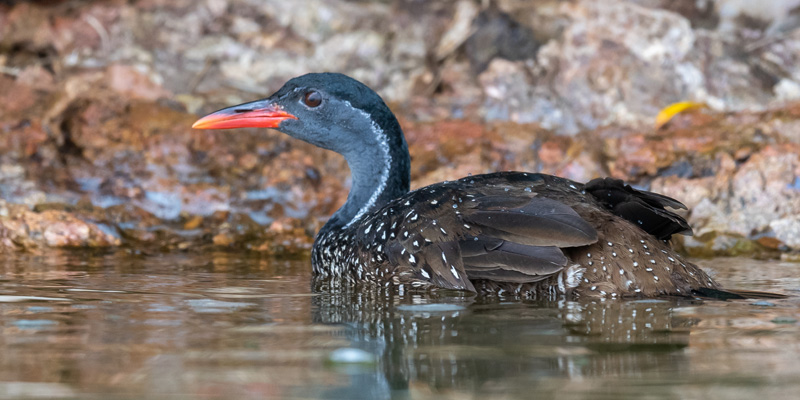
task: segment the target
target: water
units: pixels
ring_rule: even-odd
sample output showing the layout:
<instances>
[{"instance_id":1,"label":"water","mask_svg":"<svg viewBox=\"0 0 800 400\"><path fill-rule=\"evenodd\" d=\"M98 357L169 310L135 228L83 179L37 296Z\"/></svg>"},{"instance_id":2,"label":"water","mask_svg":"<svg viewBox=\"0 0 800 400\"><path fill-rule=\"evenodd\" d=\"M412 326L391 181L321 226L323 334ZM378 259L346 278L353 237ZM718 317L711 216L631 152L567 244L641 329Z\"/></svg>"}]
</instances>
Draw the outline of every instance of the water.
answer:
<instances>
[{"instance_id":1,"label":"water","mask_svg":"<svg viewBox=\"0 0 800 400\"><path fill-rule=\"evenodd\" d=\"M334 294L312 292L308 261L281 261L252 255L227 253L136 255L120 252L101 254L74 252L5 256L0 265L0 398L95 399L257 399L270 398L411 399L534 398L579 399L706 399L799 398L800 386L800 270L799 264L723 259L701 262L728 286L797 295L784 300L712 302L673 299L585 303L567 302L482 302L456 293L372 299L367 293Z\"/></svg>"}]
</instances>

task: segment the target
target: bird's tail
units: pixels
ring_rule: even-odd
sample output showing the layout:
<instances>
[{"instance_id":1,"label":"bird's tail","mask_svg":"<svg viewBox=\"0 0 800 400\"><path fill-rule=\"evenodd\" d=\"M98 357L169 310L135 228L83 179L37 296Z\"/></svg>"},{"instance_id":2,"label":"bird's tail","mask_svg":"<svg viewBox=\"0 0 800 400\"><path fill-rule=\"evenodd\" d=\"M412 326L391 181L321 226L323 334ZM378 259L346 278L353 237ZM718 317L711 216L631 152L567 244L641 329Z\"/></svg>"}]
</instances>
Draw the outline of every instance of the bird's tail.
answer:
<instances>
[{"instance_id":1,"label":"bird's tail","mask_svg":"<svg viewBox=\"0 0 800 400\"><path fill-rule=\"evenodd\" d=\"M703 297L721 300L752 299L781 299L789 297L783 294L748 290L724 289L698 288L693 290L693 294Z\"/></svg>"}]
</instances>

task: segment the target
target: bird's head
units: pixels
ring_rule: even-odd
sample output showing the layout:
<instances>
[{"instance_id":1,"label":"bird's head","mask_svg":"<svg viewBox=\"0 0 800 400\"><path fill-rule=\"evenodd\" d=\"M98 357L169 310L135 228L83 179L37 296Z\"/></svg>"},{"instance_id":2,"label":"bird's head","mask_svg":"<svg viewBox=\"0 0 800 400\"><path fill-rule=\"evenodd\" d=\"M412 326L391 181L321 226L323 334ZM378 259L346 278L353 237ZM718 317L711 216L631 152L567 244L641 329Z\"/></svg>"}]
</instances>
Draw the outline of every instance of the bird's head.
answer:
<instances>
[{"instance_id":1,"label":"bird's head","mask_svg":"<svg viewBox=\"0 0 800 400\"><path fill-rule=\"evenodd\" d=\"M394 116L378 94L362 83L347 76L335 73L311 73L291 79L279 90L267 98L222 109L206 116L194 123L193 129L223 129L253 127L273 128L294 137L326 149L332 150L345 155L376 144L392 142L392 135L403 135Z\"/></svg>"}]
</instances>

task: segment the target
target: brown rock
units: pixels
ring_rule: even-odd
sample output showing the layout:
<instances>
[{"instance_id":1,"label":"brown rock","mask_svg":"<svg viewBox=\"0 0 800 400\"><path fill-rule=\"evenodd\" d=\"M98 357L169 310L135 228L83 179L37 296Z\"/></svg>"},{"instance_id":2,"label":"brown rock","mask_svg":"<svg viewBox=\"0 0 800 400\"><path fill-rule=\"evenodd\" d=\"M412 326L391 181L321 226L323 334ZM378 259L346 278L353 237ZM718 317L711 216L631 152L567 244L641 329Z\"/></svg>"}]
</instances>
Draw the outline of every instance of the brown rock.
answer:
<instances>
[{"instance_id":1,"label":"brown rock","mask_svg":"<svg viewBox=\"0 0 800 400\"><path fill-rule=\"evenodd\" d=\"M7 250L22 249L32 249L40 247L100 247L117 246L121 244L120 238L113 234L113 228L108 227L104 228L94 223L82 220L65 211L50 210L39 213L28 210L25 206L9 204L4 201L0 200L0 236L3 247Z\"/></svg>"},{"instance_id":2,"label":"brown rock","mask_svg":"<svg viewBox=\"0 0 800 400\"><path fill-rule=\"evenodd\" d=\"M215 245L220 246L228 246L234 243L234 238L233 238L229 235L225 233L218 233L220 234L214 235L212 240Z\"/></svg>"},{"instance_id":3,"label":"brown rock","mask_svg":"<svg viewBox=\"0 0 800 400\"><path fill-rule=\"evenodd\" d=\"M156 100L163 97L167 97L171 94L162 87L154 83L150 78L138 71L135 67L116 64L109 67L107 74L109 87L114 90L127 97L132 99L151 100Z\"/></svg>"}]
</instances>

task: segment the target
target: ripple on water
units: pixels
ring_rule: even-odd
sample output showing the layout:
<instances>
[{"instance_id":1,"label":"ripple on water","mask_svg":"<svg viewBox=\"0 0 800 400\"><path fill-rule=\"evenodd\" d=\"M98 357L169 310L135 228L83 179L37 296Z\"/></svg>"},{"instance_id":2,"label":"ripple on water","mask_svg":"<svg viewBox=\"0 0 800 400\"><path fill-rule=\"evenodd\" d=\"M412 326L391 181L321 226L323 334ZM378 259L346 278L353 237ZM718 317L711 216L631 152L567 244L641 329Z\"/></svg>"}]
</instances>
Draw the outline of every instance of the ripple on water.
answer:
<instances>
[{"instance_id":1,"label":"ripple on water","mask_svg":"<svg viewBox=\"0 0 800 400\"><path fill-rule=\"evenodd\" d=\"M239 302L230 302L211 299L190 299L185 302L198 313L223 313L242 308L252 307L257 305L253 303Z\"/></svg>"},{"instance_id":2,"label":"ripple on water","mask_svg":"<svg viewBox=\"0 0 800 400\"><path fill-rule=\"evenodd\" d=\"M37 301L70 301L70 299L64 298L47 297L37 296L26 296L4 295L0 295L0 303L7 302L14 302Z\"/></svg>"},{"instance_id":3,"label":"ripple on water","mask_svg":"<svg viewBox=\"0 0 800 400\"><path fill-rule=\"evenodd\" d=\"M467 308L462 305L451 304L441 303L436 303L432 304L424 304L404 305L400 305L396 307L398 310L412 312L423 312L430 313L445 312L449 312L465 310Z\"/></svg>"},{"instance_id":4,"label":"ripple on water","mask_svg":"<svg viewBox=\"0 0 800 400\"><path fill-rule=\"evenodd\" d=\"M23 329L40 329L58 324L56 321L45 319L20 319L12 322L12 324L18 328Z\"/></svg>"}]
</instances>

